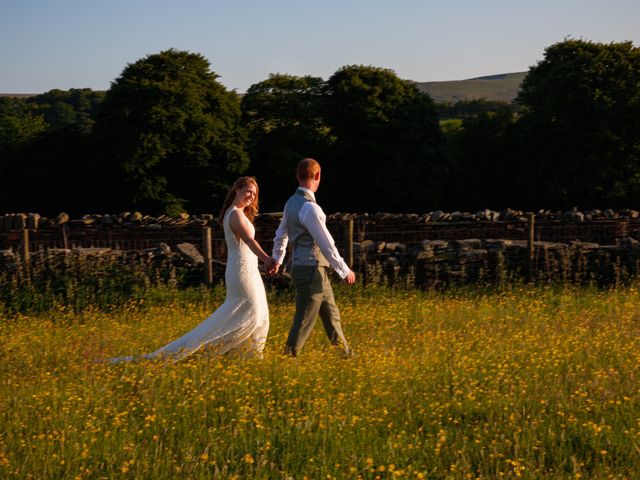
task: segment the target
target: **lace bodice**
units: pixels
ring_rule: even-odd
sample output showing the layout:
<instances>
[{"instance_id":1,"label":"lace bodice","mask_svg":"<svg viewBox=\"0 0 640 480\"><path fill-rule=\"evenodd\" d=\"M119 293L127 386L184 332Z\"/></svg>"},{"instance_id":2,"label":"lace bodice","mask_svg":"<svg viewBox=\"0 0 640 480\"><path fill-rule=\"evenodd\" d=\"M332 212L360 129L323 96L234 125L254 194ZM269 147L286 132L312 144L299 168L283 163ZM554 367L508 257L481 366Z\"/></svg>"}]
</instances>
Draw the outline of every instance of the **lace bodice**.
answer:
<instances>
[{"instance_id":1,"label":"lace bodice","mask_svg":"<svg viewBox=\"0 0 640 480\"><path fill-rule=\"evenodd\" d=\"M257 257L246 244L242 239L237 239L232 230L230 224L230 218L232 211L237 210L242 221L247 225L252 237L255 235L255 228L251 222L247 219L242 211L236 207L232 206L225 213L223 220L223 226L226 244L227 244L227 266L232 265L236 266L240 268L239 274L242 276L246 275L247 268L257 271L258 263ZM252 272L252 275L256 273Z\"/></svg>"}]
</instances>

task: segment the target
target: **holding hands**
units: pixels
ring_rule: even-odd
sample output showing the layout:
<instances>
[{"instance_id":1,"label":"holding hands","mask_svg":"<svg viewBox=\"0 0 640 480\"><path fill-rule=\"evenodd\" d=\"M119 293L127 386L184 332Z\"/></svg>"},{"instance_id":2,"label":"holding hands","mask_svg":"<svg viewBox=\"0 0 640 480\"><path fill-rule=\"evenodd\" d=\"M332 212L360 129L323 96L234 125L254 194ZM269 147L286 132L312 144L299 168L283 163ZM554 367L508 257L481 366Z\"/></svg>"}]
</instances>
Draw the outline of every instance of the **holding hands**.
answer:
<instances>
[{"instance_id":1,"label":"holding hands","mask_svg":"<svg viewBox=\"0 0 640 480\"><path fill-rule=\"evenodd\" d=\"M265 271L269 276L273 276L277 274L281 265L272 257L266 257L264 260ZM349 285L353 285L356 280L355 273L350 270L348 274L343 280Z\"/></svg>"},{"instance_id":2,"label":"holding hands","mask_svg":"<svg viewBox=\"0 0 640 480\"><path fill-rule=\"evenodd\" d=\"M264 261L264 263L267 274L271 276L277 274L277 273L279 269L279 265L276 260L272 257L267 257Z\"/></svg>"}]
</instances>

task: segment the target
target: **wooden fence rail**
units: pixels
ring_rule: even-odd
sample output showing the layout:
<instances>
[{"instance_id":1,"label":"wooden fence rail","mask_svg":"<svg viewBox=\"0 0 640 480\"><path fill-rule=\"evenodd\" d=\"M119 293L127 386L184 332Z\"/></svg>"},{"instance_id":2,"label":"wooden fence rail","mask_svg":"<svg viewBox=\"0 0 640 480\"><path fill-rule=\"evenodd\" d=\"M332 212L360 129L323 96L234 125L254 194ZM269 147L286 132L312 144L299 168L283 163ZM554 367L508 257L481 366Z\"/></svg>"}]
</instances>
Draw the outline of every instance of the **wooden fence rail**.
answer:
<instances>
[{"instance_id":1,"label":"wooden fence rail","mask_svg":"<svg viewBox=\"0 0 640 480\"><path fill-rule=\"evenodd\" d=\"M610 246L627 235L640 237L640 223L618 220L603 220L584 222L536 220L534 214L528 214L527 221L469 222L406 222L402 223L362 221L354 218L329 218L328 227L347 263L353 268L362 269L362 256L358 245L365 240L408 243L418 243L426 239L433 240L492 239L526 240L528 249L528 277L534 277L535 253L534 242L547 241L566 243L576 240ZM0 250L9 249L21 253L27 266L30 254L36 251L54 249L85 248L107 248L121 250L141 250L157 248L160 243L165 243L173 248L182 243L190 243L199 247L205 260L204 271L204 280L207 285L213 284L213 263L223 263L226 259L226 248L222 230L216 221L204 226L150 228L145 225L104 228L63 224L57 227L34 229L26 228L0 233ZM256 221L256 238L268 253L272 247L274 234L279 218L272 215L258 217Z\"/></svg>"}]
</instances>

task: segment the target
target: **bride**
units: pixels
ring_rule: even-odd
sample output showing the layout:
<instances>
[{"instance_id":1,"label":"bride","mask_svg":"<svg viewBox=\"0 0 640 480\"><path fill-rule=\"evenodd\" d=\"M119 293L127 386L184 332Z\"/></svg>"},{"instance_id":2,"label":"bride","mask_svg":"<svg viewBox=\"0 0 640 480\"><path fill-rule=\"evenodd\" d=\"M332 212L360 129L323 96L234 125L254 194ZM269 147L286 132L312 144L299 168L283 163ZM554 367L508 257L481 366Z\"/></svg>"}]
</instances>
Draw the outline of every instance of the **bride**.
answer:
<instances>
[{"instance_id":1,"label":"bride","mask_svg":"<svg viewBox=\"0 0 640 480\"><path fill-rule=\"evenodd\" d=\"M223 304L205 320L188 333L155 351L140 357L119 357L111 359L112 364L142 358L170 357L177 360L204 348L211 349L219 355L234 349L261 355L264 348L269 327L269 313L264 285L258 269L258 258L265 263L268 272L273 268L274 260L266 254L254 238L255 230L252 222L258 210L258 184L254 177L245 176L237 179L227 195L221 212L221 216L228 253L225 274L226 298Z\"/></svg>"}]
</instances>

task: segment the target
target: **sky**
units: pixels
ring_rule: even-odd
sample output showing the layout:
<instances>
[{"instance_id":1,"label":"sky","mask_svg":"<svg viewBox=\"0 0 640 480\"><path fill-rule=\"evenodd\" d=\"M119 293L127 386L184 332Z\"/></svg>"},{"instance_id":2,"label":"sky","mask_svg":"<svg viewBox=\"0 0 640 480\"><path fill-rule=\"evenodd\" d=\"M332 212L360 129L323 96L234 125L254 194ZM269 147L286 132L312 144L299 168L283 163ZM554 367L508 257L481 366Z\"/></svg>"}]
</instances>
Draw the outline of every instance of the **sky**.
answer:
<instances>
[{"instance_id":1,"label":"sky","mask_svg":"<svg viewBox=\"0 0 640 480\"><path fill-rule=\"evenodd\" d=\"M604 43L630 41L640 47L640 0L532 0L528 1L468 0L332 0L314 1L296 0L0 0L0 93L41 93L53 89L88 88L105 91L127 65L147 56L171 48L203 54L225 87L243 93L253 84L267 79L271 73L318 76L327 79L344 65L368 65L391 69L402 78L421 82L465 79L494 74L525 71L543 58L546 47L570 37Z\"/></svg>"}]
</instances>

